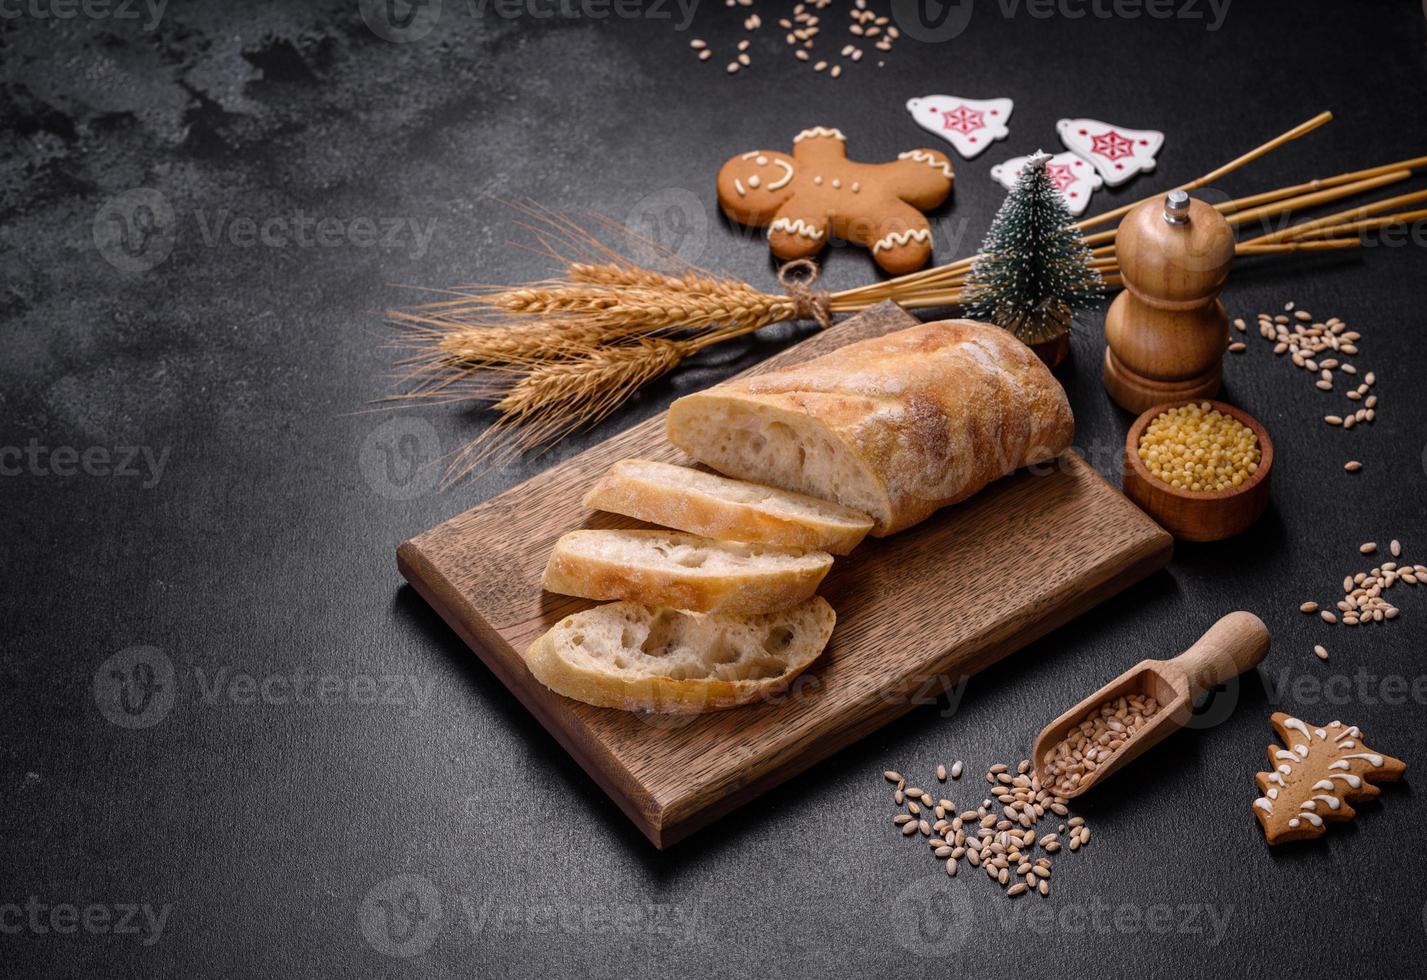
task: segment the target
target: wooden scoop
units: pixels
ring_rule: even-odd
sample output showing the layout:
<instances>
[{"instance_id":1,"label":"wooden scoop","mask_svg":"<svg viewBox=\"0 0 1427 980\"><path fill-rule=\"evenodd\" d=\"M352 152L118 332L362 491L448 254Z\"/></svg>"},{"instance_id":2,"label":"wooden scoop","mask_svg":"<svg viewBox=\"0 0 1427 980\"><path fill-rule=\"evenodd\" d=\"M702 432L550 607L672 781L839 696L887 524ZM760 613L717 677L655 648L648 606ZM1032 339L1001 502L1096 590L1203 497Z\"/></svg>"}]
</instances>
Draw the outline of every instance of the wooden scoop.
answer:
<instances>
[{"instance_id":1,"label":"wooden scoop","mask_svg":"<svg viewBox=\"0 0 1427 980\"><path fill-rule=\"evenodd\" d=\"M1270 639L1264 623L1252 613L1237 610L1221 618L1190 648L1172 660L1144 660L1055 719L1036 739L1031 756L1037 773L1048 772L1046 766L1060 742L1087 714L1108 700L1135 694L1156 698L1160 707L1144 726L1095 769L1084 774L1075 788L1058 794L1068 798L1079 796L1186 724L1191 716L1195 697L1261 663L1268 651Z\"/></svg>"}]
</instances>

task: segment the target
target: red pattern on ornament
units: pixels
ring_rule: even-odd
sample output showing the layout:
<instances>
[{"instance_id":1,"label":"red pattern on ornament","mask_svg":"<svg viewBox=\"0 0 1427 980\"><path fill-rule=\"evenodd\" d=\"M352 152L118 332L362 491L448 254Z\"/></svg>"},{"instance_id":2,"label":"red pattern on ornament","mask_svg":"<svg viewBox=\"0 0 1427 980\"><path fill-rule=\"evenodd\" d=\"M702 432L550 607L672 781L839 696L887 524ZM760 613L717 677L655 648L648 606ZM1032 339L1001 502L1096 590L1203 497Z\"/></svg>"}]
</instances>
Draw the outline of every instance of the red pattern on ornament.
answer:
<instances>
[{"instance_id":1,"label":"red pattern on ornament","mask_svg":"<svg viewBox=\"0 0 1427 980\"><path fill-rule=\"evenodd\" d=\"M971 109L964 105L959 104L952 109L942 111L943 127L948 130L968 134L985 127L984 113L980 111Z\"/></svg>"},{"instance_id":2,"label":"red pattern on ornament","mask_svg":"<svg viewBox=\"0 0 1427 980\"><path fill-rule=\"evenodd\" d=\"M1111 128L1103 134L1093 136L1091 152L1102 156L1111 161L1115 161L1132 155L1134 145L1132 141Z\"/></svg>"},{"instance_id":3,"label":"red pattern on ornament","mask_svg":"<svg viewBox=\"0 0 1427 980\"><path fill-rule=\"evenodd\" d=\"M1053 163L1046 163L1046 173L1057 190L1063 192L1073 184L1077 179L1070 165Z\"/></svg>"}]
</instances>

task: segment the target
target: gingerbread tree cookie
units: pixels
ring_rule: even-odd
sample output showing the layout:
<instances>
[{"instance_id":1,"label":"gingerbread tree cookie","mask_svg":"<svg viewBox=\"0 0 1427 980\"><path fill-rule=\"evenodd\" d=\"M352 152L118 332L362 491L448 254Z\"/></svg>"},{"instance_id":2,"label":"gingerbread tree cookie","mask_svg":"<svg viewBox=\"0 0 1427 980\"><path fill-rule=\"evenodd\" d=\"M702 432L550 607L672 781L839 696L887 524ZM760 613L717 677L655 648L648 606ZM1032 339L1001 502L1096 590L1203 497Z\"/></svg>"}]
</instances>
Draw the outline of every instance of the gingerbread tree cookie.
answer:
<instances>
[{"instance_id":1,"label":"gingerbread tree cookie","mask_svg":"<svg viewBox=\"0 0 1427 980\"><path fill-rule=\"evenodd\" d=\"M889 273L902 274L923 267L932 254L931 227L924 213L942 203L951 191L954 175L948 158L937 150L919 149L903 152L895 162L869 165L848 160L842 132L817 126L794 137L792 155L766 150L751 150L729 159L717 176L717 193L721 209L734 221L754 227L767 227L771 252L782 260L808 258L823 250L831 235L870 248L877 263Z\"/></svg>"},{"instance_id":2,"label":"gingerbread tree cookie","mask_svg":"<svg viewBox=\"0 0 1427 980\"><path fill-rule=\"evenodd\" d=\"M1319 837L1326 833L1326 822L1346 822L1356 815L1350 803L1373 798L1381 794L1375 783L1400 780L1407 766L1400 760L1373 751L1363 743L1360 729L1335 721L1324 727L1315 727L1279 711L1270 719L1284 747L1269 745L1268 754L1275 771L1258 773L1256 779L1261 795L1252 806L1270 844Z\"/></svg>"}]
</instances>

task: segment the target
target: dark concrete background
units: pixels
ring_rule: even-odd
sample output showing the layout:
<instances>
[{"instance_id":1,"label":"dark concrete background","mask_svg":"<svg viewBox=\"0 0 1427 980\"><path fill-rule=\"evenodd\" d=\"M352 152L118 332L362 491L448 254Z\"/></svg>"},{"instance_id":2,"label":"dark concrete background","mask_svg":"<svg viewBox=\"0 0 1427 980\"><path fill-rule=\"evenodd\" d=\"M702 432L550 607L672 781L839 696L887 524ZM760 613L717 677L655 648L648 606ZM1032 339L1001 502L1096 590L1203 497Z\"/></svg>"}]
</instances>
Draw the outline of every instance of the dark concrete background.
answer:
<instances>
[{"instance_id":1,"label":"dark concrete background","mask_svg":"<svg viewBox=\"0 0 1427 980\"><path fill-rule=\"evenodd\" d=\"M1235 315L1276 309L1288 299L1363 331L1362 368L1377 370L1382 414L1375 427L1344 433L1319 423L1327 399L1251 336L1249 353L1228 358L1226 395L1268 425L1279 449L1270 513L1239 541L1180 549L1170 569L666 853L654 851L395 573L398 542L791 341L800 329L779 328L658 383L607 424L544 458L436 492L431 459L457 448L489 420L478 412L422 406L368 412L392 387L396 357L380 311L460 281L518 282L549 271L514 224L511 200L598 212L647 230L699 263L770 286L765 247L715 217L711 178L722 159L747 147L782 147L805 125L840 126L856 156L872 160L932 141L901 109L907 97L938 92L1016 99L1011 138L959 170L955 203L935 216L942 261L974 250L1002 195L987 173L998 159L1055 145L1054 120L1081 114L1168 132L1158 173L1098 197L1098 209L1199 174L1327 107L1339 121L1211 189L1234 196L1427 152L1427 24L1416 2L1233 2L1215 31L1205 19L1039 16L978 2L963 34L939 44L903 37L878 70L869 58L835 82L791 61L772 22L792 5L764 4L752 71L732 79L721 70L746 14L704 0L689 31L671 16L597 17L600 7L510 9L448 0L426 34L391 44L365 25L356 3L175 3L158 17L64 16L63 0L25 0L0 18L0 418L4 652L0 680L0 972L7 976L403 976L956 974L1405 975L1427 950L1416 778L1427 755L1423 653L1427 595L1398 588L1402 619L1377 629L1333 630L1295 610L1306 597L1332 601L1363 540L1401 538L1411 559L1424 558L1424 239L1337 258L1242 263L1225 297ZM963 758L971 771L1023 756L1038 723L1136 660L1179 652L1219 615L1239 607L1263 615L1275 638L1264 672L1221 694L1201 730L1177 736L1081 808L1097 834L1086 852L1059 860L1051 899L1009 903L975 873L949 882L922 848L894 834L881 769L893 765L926 780L935 762ZM1320 843L1269 851L1249 810L1274 708L1362 725L1370 744L1410 762L1409 780ZM1077 441L1112 479L1127 420L1102 394L1098 313L1079 329L1067 383L1078 419ZM876 273L863 252L841 248L826 263L832 289L868 282ZM326 245L251 243L244 218L282 238L307 219L328 219ZM120 699L148 676L160 692L126 713ZM721 57L700 65L687 46L706 36ZM974 804L975 777L951 795ZM823 21L842 35L841 3Z\"/></svg>"}]
</instances>

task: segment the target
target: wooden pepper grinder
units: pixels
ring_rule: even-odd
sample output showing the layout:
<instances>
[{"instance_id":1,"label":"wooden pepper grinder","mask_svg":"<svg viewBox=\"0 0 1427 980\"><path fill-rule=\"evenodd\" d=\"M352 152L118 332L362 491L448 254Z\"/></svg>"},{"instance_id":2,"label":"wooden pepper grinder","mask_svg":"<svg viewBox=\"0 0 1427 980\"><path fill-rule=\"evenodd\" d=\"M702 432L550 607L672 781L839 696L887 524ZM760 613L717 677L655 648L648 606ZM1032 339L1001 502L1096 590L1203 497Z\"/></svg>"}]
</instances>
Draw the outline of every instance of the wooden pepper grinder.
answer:
<instances>
[{"instance_id":1,"label":"wooden pepper grinder","mask_svg":"<svg viewBox=\"0 0 1427 980\"><path fill-rule=\"evenodd\" d=\"M1229 224L1215 208L1176 189L1161 200L1149 200L1129 212L1116 233L1116 253L1125 287L1106 312L1104 382L1109 395L1125 409L1137 413L1160 403L1187 398L1213 398L1220 390L1223 354L1228 343L1228 316L1219 296L1235 254L1235 239Z\"/></svg>"}]
</instances>

